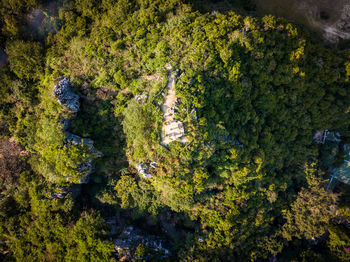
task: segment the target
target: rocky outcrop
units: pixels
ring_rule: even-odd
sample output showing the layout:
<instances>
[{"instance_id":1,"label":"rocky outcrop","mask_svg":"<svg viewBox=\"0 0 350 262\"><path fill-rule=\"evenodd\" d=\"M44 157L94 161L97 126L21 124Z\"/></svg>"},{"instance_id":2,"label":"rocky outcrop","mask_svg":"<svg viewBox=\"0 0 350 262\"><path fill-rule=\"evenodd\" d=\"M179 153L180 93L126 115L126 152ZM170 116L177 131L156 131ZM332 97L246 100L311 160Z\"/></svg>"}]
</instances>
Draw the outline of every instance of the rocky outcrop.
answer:
<instances>
[{"instance_id":1,"label":"rocky outcrop","mask_svg":"<svg viewBox=\"0 0 350 262\"><path fill-rule=\"evenodd\" d=\"M147 100L148 96L149 95L143 94L139 94L135 96L135 98L138 102L142 104Z\"/></svg>"},{"instance_id":2,"label":"rocky outcrop","mask_svg":"<svg viewBox=\"0 0 350 262\"><path fill-rule=\"evenodd\" d=\"M155 169L157 164L156 162L152 162L148 164L147 164L143 162L142 162L138 164L137 163L136 167L139 173L140 174L145 178L149 178L153 176L149 173L149 171L150 167L151 168Z\"/></svg>"},{"instance_id":3,"label":"rocky outcrop","mask_svg":"<svg viewBox=\"0 0 350 262\"><path fill-rule=\"evenodd\" d=\"M88 183L90 174L93 173L95 168L93 162L93 157L102 157L103 153L95 149L93 140L89 139L81 138L80 136L70 133L68 130L70 126L70 120L65 118L60 120L60 123L63 124L62 132L65 134L65 147L68 147L72 145L82 145L87 147L91 154L91 157L85 162L81 164L77 167L78 171L85 174L82 178L77 181L78 184ZM80 106L79 97L71 88L70 83L70 79L67 77L61 77L58 84L54 87L54 94L60 104L62 104L75 113L77 113ZM51 197L64 197L64 195L60 194L56 194ZM67 181L71 182L68 175Z\"/></svg>"},{"instance_id":4,"label":"rocky outcrop","mask_svg":"<svg viewBox=\"0 0 350 262\"><path fill-rule=\"evenodd\" d=\"M87 146L92 156L85 162L79 165L78 167L78 171L82 173L85 173L84 177L78 180L77 183L82 184L88 183L89 179L89 177L95 170L95 166L94 166L92 157L102 157L103 153L100 151L96 150L96 149L93 145L93 140L89 139L84 139L67 131L65 131L66 136L65 141L66 139L66 143L65 146L76 145L82 145ZM69 178L67 178L67 181L69 181Z\"/></svg>"},{"instance_id":5,"label":"rocky outcrop","mask_svg":"<svg viewBox=\"0 0 350 262\"><path fill-rule=\"evenodd\" d=\"M65 187L58 187L46 197L49 198L64 198L67 194L71 193L72 197L75 198L80 194L81 190L81 185L71 185L73 186Z\"/></svg>"},{"instance_id":6,"label":"rocky outcrop","mask_svg":"<svg viewBox=\"0 0 350 262\"><path fill-rule=\"evenodd\" d=\"M102 157L103 155L103 153L102 152L97 150L94 146L94 141L90 139L86 138L82 138L65 130L66 138L66 142L71 145L82 145L87 146L92 154L97 157Z\"/></svg>"},{"instance_id":7,"label":"rocky outcrop","mask_svg":"<svg viewBox=\"0 0 350 262\"><path fill-rule=\"evenodd\" d=\"M123 261L128 260L135 260L138 258L133 257L133 252L137 246L141 244L147 249L157 254L159 258L165 258L169 256L170 252L165 246L165 242L163 239L153 235L150 235L143 231L132 226L127 226L122 232L118 237L118 238L114 240L115 246L119 259L123 259ZM146 260L153 260L152 255L148 254L141 259Z\"/></svg>"},{"instance_id":8,"label":"rocky outcrop","mask_svg":"<svg viewBox=\"0 0 350 262\"><path fill-rule=\"evenodd\" d=\"M62 79L61 77L59 83L55 86L54 90L54 94L57 99L59 103L64 105L69 109L74 112L78 112L80 105L79 98L80 98L72 89L70 85L70 78L68 77L63 77Z\"/></svg>"}]
</instances>

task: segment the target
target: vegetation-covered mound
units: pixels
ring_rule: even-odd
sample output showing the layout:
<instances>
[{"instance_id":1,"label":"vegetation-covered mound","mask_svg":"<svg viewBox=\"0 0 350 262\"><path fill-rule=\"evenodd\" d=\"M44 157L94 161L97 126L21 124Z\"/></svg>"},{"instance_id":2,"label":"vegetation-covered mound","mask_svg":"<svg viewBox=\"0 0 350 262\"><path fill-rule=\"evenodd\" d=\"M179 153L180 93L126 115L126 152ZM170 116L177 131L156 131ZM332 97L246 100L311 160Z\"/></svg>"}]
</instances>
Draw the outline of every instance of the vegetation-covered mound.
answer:
<instances>
[{"instance_id":1,"label":"vegetation-covered mound","mask_svg":"<svg viewBox=\"0 0 350 262\"><path fill-rule=\"evenodd\" d=\"M126 224L132 224L167 239L172 253L165 259L189 261L242 261L272 259L291 260L349 260L350 232L349 228L348 189L345 185L334 192L326 190L325 171L327 166L342 161L339 153L337 160L326 164L320 150L324 149L312 140L317 131L326 129L341 132L343 141L348 141L350 94L349 84L350 68L350 52L326 48L312 41L308 33L281 18L266 16L260 18L231 11L203 13L194 10L191 4L175 0L139 1L88 0L47 2L2 0L0 11L4 18L0 25L8 63L0 68L1 133L0 158L5 183L1 183L0 248L5 259L23 261L31 260L106 261L116 258L111 241L116 238ZM186 139L165 145L161 143L164 114L162 107L172 76L175 80L176 107L171 112L177 124L183 125ZM69 77L73 88L80 97L80 110L74 113L54 96L54 87L60 76ZM86 140L93 139L95 148L103 152L103 157L96 159L84 143L67 145L67 130ZM148 260L165 258L139 244L132 252L134 257ZM93 159L96 167L88 184L76 185L86 174L79 167ZM43 13L38 32L28 30L28 20L35 12ZM121 229L109 234L104 220L112 218ZM65 119L69 119L70 127L63 126ZM4 150L11 145L15 150Z\"/></svg>"}]
</instances>

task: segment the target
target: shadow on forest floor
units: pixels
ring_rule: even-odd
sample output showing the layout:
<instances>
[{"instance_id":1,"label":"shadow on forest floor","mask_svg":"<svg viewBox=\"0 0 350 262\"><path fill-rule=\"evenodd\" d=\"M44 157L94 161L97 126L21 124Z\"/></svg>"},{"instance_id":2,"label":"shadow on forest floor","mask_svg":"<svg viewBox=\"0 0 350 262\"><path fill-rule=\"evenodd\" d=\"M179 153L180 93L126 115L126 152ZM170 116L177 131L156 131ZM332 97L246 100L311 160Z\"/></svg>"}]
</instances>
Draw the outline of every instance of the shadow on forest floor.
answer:
<instances>
[{"instance_id":1,"label":"shadow on forest floor","mask_svg":"<svg viewBox=\"0 0 350 262\"><path fill-rule=\"evenodd\" d=\"M95 205L99 202L96 197L106 189L111 186L110 182L117 179L120 175L121 170L128 167L127 157L124 149L125 145L125 141L122 127L119 119L114 115L113 106L109 100L110 99L100 99L97 95L92 92L88 94L81 99L81 108L77 115L71 122L71 126L72 132L84 138L88 138L93 140L96 149L103 152L103 157L95 160L96 170L91 176L88 184L83 185L83 192L82 205L87 206Z\"/></svg>"}]
</instances>

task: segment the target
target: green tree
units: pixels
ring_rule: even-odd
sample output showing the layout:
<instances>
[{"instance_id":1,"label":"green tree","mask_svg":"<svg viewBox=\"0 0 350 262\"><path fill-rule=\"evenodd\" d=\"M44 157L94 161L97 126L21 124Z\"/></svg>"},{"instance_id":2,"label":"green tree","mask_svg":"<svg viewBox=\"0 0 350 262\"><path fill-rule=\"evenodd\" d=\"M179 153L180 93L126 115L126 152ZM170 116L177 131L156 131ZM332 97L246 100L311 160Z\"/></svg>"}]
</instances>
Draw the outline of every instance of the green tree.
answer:
<instances>
[{"instance_id":1,"label":"green tree","mask_svg":"<svg viewBox=\"0 0 350 262\"><path fill-rule=\"evenodd\" d=\"M283 237L290 241L293 237L310 239L314 239L321 236L327 232L327 227L331 219L335 217L338 198L338 194L331 192L327 192L322 184L316 169L314 165L311 165L311 167L307 168L306 173L308 180L308 188L302 188L296 199L291 205L291 209L285 215L286 223L284 224L282 233Z\"/></svg>"},{"instance_id":2,"label":"green tree","mask_svg":"<svg viewBox=\"0 0 350 262\"><path fill-rule=\"evenodd\" d=\"M333 255L339 259L339 261L350 261L350 254L348 250L350 246L350 242L349 231L348 229L341 225L330 225L328 226L329 238L328 243L328 247Z\"/></svg>"},{"instance_id":3,"label":"green tree","mask_svg":"<svg viewBox=\"0 0 350 262\"><path fill-rule=\"evenodd\" d=\"M10 69L21 79L28 80L35 80L39 78L43 70L43 49L40 43L36 42L27 42L20 40L15 41L7 42L5 51L8 55L8 60L10 65Z\"/></svg>"}]
</instances>

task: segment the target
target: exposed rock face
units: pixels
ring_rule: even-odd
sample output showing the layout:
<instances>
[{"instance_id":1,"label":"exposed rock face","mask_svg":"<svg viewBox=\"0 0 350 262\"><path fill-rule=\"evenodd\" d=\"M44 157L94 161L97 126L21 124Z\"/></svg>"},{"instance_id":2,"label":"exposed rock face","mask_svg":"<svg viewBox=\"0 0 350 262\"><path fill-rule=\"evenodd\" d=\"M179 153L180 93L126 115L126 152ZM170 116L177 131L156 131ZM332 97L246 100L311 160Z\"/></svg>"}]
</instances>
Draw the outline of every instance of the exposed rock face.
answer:
<instances>
[{"instance_id":1,"label":"exposed rock face","mask_svg":"<svg viewBox=\"0 0 350 262\"><path fill-rule=\"evenodd\" d=\"M157 164L156 162L152 162L148 164L146 164L143 162L142 162L138 164L137 163L136 167L140 175L141 174L144 178L148 178L152 177L152 176L149 172L150 167L151 168L155 169Z\"/></svg>"},{"instance_id":2,"label":"exposed rock face","mask_svg":"<svg viewBox=\"0 0 350 262\"><path fill-rule=\"evenodd\" d=\"M63 123L63 130L64 132L68 130L70 126L70 120L68 119L62 119L59 121L62 125Z\"/></svg>"},{"instance_id":3,"label":"exposed rock face","mask_svg":"<svg viewBox=\"0 0 350 262\"><path fill-rule=\"evenodd\" d=\"M54 90L54 94L57 99L59 103L64 105L74 112L78 112L80 106L79 97L78 95L74 93L70 86L70 79L67 77L61 77L59 83L55 86ZM82 145L87 146L93 157L102 157L103 153L95 149L93 145L93 140L89 139L84 139L78 136L67 131L70 126L70 119L61 119L59 122L63 124L62 132L66 135L65 142L65 146L68 147L72 145ZM88 183L90 174L94 172L94 166L93 161L91 156L86 162L79 165L77 170L80 172L85 173L84 177L77 181L78 184ZM64 197L64 194L57 194L52 197ZM70 182L68 175L67 181Z\"/></svg>"},{"instance_id":4,"label":"exposed rock face","mask_svg":"<svg viewBox=\"0 0 350 262\"><path fill-rule=\"evenodd\" d=\"M90 139L86 138L82 138L78 136L67 131L65 131L66 137L66 141L68 144L75 145L83 145L88 147L91 153L97 157L102 157L103 155L103 153L102 152L97 150L94 146L94 141Z\"/></svg>"},{"instance_id":5,"label":"exposed rock face","mask_svg":"<svg viewBox=\"0 0 350 262\"><path fill-rule=\"evenodd\" d=\"M86 161L86 162L79 165L78 167L78 171L81 172L87 172L84 177L78 180L77 182L80 184L84 184L88 183L90 179L90 175L95 171L95 166L94 166L91 158Z\"/></svg>"},{"instance_id":6,"label":"exposed rock face","mask_svg":"<svg viewBox=\"0 0 350 262\"><path fill-rule=\"evenodd\" d=\"M116 240L114 241L116 250L118 254L119 258L123 258L129 260L134 260L138 258L132 257L132 252L139 244L143 244L146 248L151 250L159 254L163 258L169 257L170 251L164 247L164 240L158 237L151 235L149 235L142 231L133 227L134 226L126 227ZM145 255L147 256L141 259L147 260L151 260L150 255Z\"/></svg>"},{"instance_id":7,"label":"exposed rock face","mask_svg":"<svg viewBox=\"0 0 350 262\"><path fill-rule=\"evenodd\" d=\"M47 198L63 198L69 193L71 193L73 198L76 198L81 192L81 185L77 184L78 185L72 185L68 187L58 187L53 191L55 192L50 192L52 193L48 195Z\"/></svg>"},{"instance_id":8,"label":"exposed rock face","mask_svg":"<svg viewBox=\"0 0 350 262\"><path fill-rule=\"evenodd\" d=\"M324 131L317 131L314 135L313 140L314 138L314 141L318 144L323 144L324 142Z\"/></svg>"},{"instance_id":9,"label":"exposed rock face","mask_svg":"<svg viewBox=\"0 0 350 262\"><path fill-rule=\"evenodd\" d=\"M89 139L84 139L67 131L65 131L66 137L66 146L73 145L83 145L88 147L93 156L98 157L102 157L103 153L100 151L96 150L94 146L93 145L93 140ZM83 184L88 183L89 179L89 176L95 171L95 167L93 163L92 157L90 157L86 162L79 165L78 167L78 171L84 173L86 173L85 176L77 181L79 184Z\"/></svg>"},{"instance_id":10,"label":"exposed rock face","mask_svg":"<svg viewBox=\"0 0 350 262\"><path fill-rule=\"evenodd\" d=\"M148 95L144 94L139 94L135 96L135 99L141 103L143 104L147 99L148 97Z\"/></svg>"},{"instance_id":11,"label":"exposed rock face","mask_svg":"<svg viewBox=\"0 0 350 262\"><path fill-rule=\"evenodd\" d=\"M67 131L65 132L66 136L66 140L68 144L75 145L85 145L91 148L93 147L93 140L89 139L84 139L78 136Z\"/></svg>"},{"instance_id":12,"label":"exposed rock face","mask_svg":"<svg viewBox=\"0 0 350 262\"><path fill-rule=\"evenodd\" d=\"M281 16L290 20L307 25L312 30L320 33L326 41L331 44L337 44L340 39L350 39L350 0L333 0L335 1L327 0L253 0L256 4L257 10L258 13L271 14L277 16Z\"/></svg>"},{"instance_id":13,"label":"exposed rock face","mask_svg":"<svg viewBox=\"0 0 350 262\"><path fill-rule=\"evenodd\" d=\"M80 105L79 99L79 95L75 94L73 90L71 89L70 84L70 78L66 77L63 77L55 87L54 90L54 94L56 98L57 98L59 103L64 105L69 109L74 112L78 112Z\"/></svg>"},{"instance_id":14,"label":"exposed rock face","mask_svg":"<svg viewBox=\"0 0 350 262\"><path fill-rule=\"evenodd\" d=\"M339 39L339 38L344 39L350 39L350 5L345 5L343 8L341 15L337 21L333 24L325 27L324 30L325 32L323 36L329 41L332 43L337 43Z\"/></svg>"}]
</instances>

